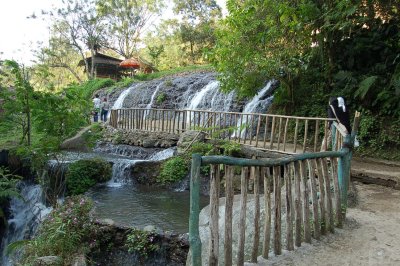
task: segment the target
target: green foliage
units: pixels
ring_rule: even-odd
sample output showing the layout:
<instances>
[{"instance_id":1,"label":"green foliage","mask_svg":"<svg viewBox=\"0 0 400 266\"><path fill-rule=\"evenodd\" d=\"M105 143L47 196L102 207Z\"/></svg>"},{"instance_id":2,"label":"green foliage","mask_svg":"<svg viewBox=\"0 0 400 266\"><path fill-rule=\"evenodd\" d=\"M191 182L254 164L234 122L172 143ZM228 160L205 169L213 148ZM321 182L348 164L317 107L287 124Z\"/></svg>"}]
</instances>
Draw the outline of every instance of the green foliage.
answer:
<instances>
[{"instance_id":1,"label":"green foliage","mask_svg":"<svg viewBox=\"0 0 400 266\"><path fill-rule=\"evenodd\" d=\"M156 102L158 104L159 104L163 103L166 99L166 94L164 93L160 93L157 95Z\"/></svg>"},{"instance_id":2,"label":"green foliage","mask_svg":"<svg viewBox=\"0 0 400 266\"><path fill-rule=\"evenodd\" d=\"M209 71L213 70L213 67L209 65L193 65L191 66L183 67L179 67L167 70L152 73L148 74L139 74L135 75L135 79L139 81L144 81L156 79L171 75L173 75L179 73L187 72L204 71Z\"/></svg>"},{"instance_id":3,"label":"green foliage","mask_svg":"<svg viewBox=\"0 0 400 266\"><path fill-rule=\"evenodd\" d=\"M67 191L69 195L74 195L81 194L85 192L97 183L104 182L108 181L111 176L111 168L110 164L106 161L102 159L98 158L88 159L80 160L76 162L70 164L68 170L66 174L66 179Z\"/></svg>"},{"instance_id":4,"label":"green foliage","mask_svg":"<svg viewBox=\"0 0 400 266\"><path fill-rule=\"evenodd\" d=\"M103 132L102 134L103 127L98 123L94 123L96 124L91 125L90 129L87 131L82 135L85 140L85 141L88 146L88 147L93 148L98 140L100 140L103 136Z\"/></svg>"},{"instance_id":5,"label":"green foliage","mask_svg":"<svg viewBox=\"0 0 400 266\"><path fill-rule=\"evenodd\" d=\"M0 202L11 197L21 197L19 192L17 188L17 184L22 178L22 177L10 173L10 171L6 168L2 166L0 168Z\"/></svg>"},{"instance_id":6,"label":"green foliage","mask_svg":"<svg viewBox=\"0 0 400 266\"><path fill-rule=\"evenodd\" d=\"M35 258L53 255L61 257L64 265L69 265L76 254L81 253L85 254L91 249L96 247L97 243L95 238L97 227L90 216L90 211L92 210L93 204L90 199L80 196L75 196L66 199L63 205L53 210L41 225L37 234L33 239L27 242L24 249L22 261L23 265L29 265L33 262Z\"/></svg>"},{"instance_id":7,"label":"green foliage","mask_svg":"<svg viewBox=\"0 0 400 266\"><path fill-rule=\"evenodd\" d=\"M182 180L187 174L189 169L187 163L184 158L183 158L179 156L175 156L163 162L160 173L156 180L157 180L158 183L164 184L171 183Z\"/></svg>"},{"instance_id":8,"label":"green foliage","mask_svg":"<svg viewBox=\"0 0 400 266\"><path fill-rule=\"evenodd\" d=\"M220 146L223 150L223 153L224 155L237 157L240 156L241 148L240 144L236 143L237 142L226 141Z\"/></svg>"},{"instance_id":9,"label":"green foliage","mask_svg":"<svg viewBox=\"0 0 400 266\"><path fill-rule=\"evenodd\" d=\"M153 252L157 250L158 250L159 246L155 242L155 238L154 233L145 231L141 231L141 230L133 228L127 236L126 242L125 245L128 249L129 252L137 252L141 258L146 258Z\"/></svg>"},{"instance_id":10,"label":"green foliage","mask_svg":"<svg viewBox=\"0 0 400 266\"><path fill-rule=\"evenodd\" d=\"M7 120L13 124L20 126L21 130L19 143L29 145L31 144L32 121L32 105L35 99L34 96L34 90L29 80L27 70L14 61L7 60L3 63L5 68L0 69L0 99L3 99L2 108L4 110L3 119ZM14 89L10 89L11 86Z\"/></svg>"},{"instance_id":11,"label":"green foliage","mask_svg":"<svg viewBox=\"0 0 400 266\"><path fill-rule=\"evenodd\" d=\"M115 81L111 79L107 78L108 79L97 78L99 79L95 79L89 80L82 84L78 86L77 87L76 89L81 91L84 99L91 99L93 95L97 90L115 85Z\"/></svg>"}]
</instances>

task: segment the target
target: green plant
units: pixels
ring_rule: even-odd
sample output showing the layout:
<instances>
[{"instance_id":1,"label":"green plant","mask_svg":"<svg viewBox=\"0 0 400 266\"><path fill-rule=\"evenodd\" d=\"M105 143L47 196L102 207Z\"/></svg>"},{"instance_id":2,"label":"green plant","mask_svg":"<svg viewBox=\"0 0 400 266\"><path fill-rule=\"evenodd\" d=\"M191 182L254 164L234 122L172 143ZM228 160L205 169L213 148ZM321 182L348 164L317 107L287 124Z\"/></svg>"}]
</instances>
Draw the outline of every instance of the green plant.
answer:
<instances>
[{"instance_id":1,"label":"green plant","mask_svg":"<svg viewBox=\"0 0 400 266\"><path fill-rule=\"evenodd\" d=\"M17 184L22 178L22 177L15 175L11 174L8 169L4 167L0 167L0 219L5 219L4 211L3 210L1 206L2 206L3 201L4 201L12 197L21 197L21 196L17 188Z\"/></svg>"},{"instance_id":2,"label":"green plant","mask_svg":"<svg viewBox=\"0 0 400 266\"><path fill-rule=\"evenodd\" d=\"M159 175L156 179L159 183L163 184L170 183L182 180L187 174L188 172L188 165L182 157L178 156L169 159L162 164L161 170Z\"/></svg>"},{"instance_id":3,"label":"green plant","mask_svg":"<svg viewBox=\"0 0 400 266\"><path fill-rule=\"evenodd\" d=\"M90 130L86 131L83 135L83 137L85 140L88 147L93 148L98 140L102 138L103 134L102 133L102 127L99 123L95 123L91 126Z\"/></svg>"},{"instance_id":4,"label":"green plant","mask_svg":"<svg viewBox=\"0 0 400 266\"><path fill-rule=\"evenodd\" d=\"M147 258L151 252L152 252L156 251L159 247L155 242L155 236L153 232L142 231L138 229L133 228L127 236L126 242L125 245L128 249L129 252L137 252L141 258Z\"/></svg>"},{"instance_id":5,"label":"green plant","mask_svg":"<svg viewBox=\"0 0 400 266\"><path fill-rule=\"evenodd\" d=\"M106 161L102 159L98 158L88 159L80 160L69 165L69 168L67 172L66 177L67 193L70 195L74 195L81 194L85 192L91 187L97 183L104 182L109 180L111 176L111 168L110 164Z\"/></svg>"},{"instance_id":6,"label":"green plant","mask_svg":"<svg viewBox=\"0 0 400 266\"><path fill-rule=\"evenodd\" d=\"M90 212L93 206L93 202L88 198L80 196L73 196L66 199L63 205L58 207L51 212L40 227L36 236L32 240L26 241L22 259L23 265L28 265L38 257L54 255L61 257L63 261L63 265L68 265L75 254L80 253L86 254L91 249L95 248L97 244L95 237L97 231L97 227L91 217Z\"/></svg>"},{"instance_id":7,"label":"green plant","mask_svg":"<svg viewBox=\"0 0 400 266\"><path fill-rule=\"evenodd\" d=\"M223 154L229 156L239 156L241 151L241 147L240 144L237 143L232 141L225 141L221 146L221 147L223 150Z\"/></svg>"},{"instance_id":8,"label":"green plant","mask_svg":"<svg viewBox=\"0 0 400 266\"><path fill-rule=\"evenodd\" d=\"M166 99L166 95L165 93L161 93L159 94L158 94L156 99L156 103L159 104L163 103Z\"/></svg>"},{"instance_id":9,"label":"green plant","mask_svg":"<svg viewBox=\"0 0 400 266\"><path fill-rule=\"evenodd\" d=\"M165 81L164 84L164 85L168 87L172 87L173 85L173 83L171 79L169 79Z\"/></svg>"}]
</instances>

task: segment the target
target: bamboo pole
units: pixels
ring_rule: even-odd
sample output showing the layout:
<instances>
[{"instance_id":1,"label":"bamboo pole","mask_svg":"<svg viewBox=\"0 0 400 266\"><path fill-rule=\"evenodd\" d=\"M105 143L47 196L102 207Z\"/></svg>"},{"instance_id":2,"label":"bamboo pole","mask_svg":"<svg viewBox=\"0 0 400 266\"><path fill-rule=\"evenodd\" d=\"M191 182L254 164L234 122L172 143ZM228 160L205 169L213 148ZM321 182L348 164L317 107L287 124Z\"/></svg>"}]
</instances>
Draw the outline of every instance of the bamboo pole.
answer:
<instances>
[{"instance_id":1,"label":"bamboo pole","mask_svg":"<svg viewBox=\"0 0 400 266\"><path fill-rule=\"evenodd\" d=\"M246 217L247 193L248 181L248 167L244 167L242 168L241 179L241 199L240 204L241 208L240 210L239 229L239 233L238 254L237 265L244 265L244 251L245 239Z\"/></svg>"},{"instance_id":2,"label":"bamboo pole","mask_svg":"<svg viewBox=\"0 0 400 266\"><path fill-rule=\"evenodd\" d=\"M273 117L272 120L271 130L270 145L270 149L274 148L273 147L273 143L275 131L275 117Z\"/></svg>"},{"instance_id":3,"label":"bamboo pole","mask_svg":"<svg viewBox=\"0 0 400 266\"><path fill-rule=\"evenodd\" d=\"M307 160L309 177L311 189L312 196L313 218L314 238L318 240L320 239L321 230L320 227L318 209L318 201L316 184L314 174L314 169L310 160Z\"/></svg>"},{"instance_id":4,"label":"bamboo pole","mask_svg":"<svg viewBox=\"0 0 400 266\"><path fill-rule=\"evenodd\" d=\"M294 153L296 153L297 149L297 143L298 131L299 119L296 119L295 126L294 141Z\"/></svg>"},{"instance_id":5,"label":"bamboo pole","mask_svg":"<svg viewBox=\"0 0 400 266\"><path fill-rule=\"evenodd\" d=\"M267 259L268 257L270 247L271 231L271 195L270 197L271 192L270 179L271 178L270 173L270 168L266 168L264 167L262 168L261 169L261 176L263 177L264 185L264 206L265 210L264 229L263 251L262 254L263 258Z\"/></svg>"},{"instance_id":6,"label":"bamboo pole","mask_svg":"<svg viewBox=\"0 0 400 266\"><path fill-rule=\"evenodd\" d=\"M336 213L337 227L342 228L343 226L342 221L342 217L341 202L339 186L338 179L338 174L336 165L337 161L337 159L333 157L330 158L331 166L331 177L333 181L334 187L335 208Z\"/></svg>"},{"instance_id":7,"label":"bamboo pole","mask_svg":"<svg viewBox=\"0 0 400 266\"><path fill-rule=\"evenodd\" d=\"M308 120L309 119L305 120L305 131L304 136L303 149L303 153L305 153L306 149L306 145L307 139L308 135L307 137L308 131Z\"/></svg>"},{"instance_id":8,"label":"bamboo pole","mask_svg":"<svg viewBox=\"0 0 400 266\"><path fill-rule=\"evenodd\" d=\"M288 128L289 120L289 118L286 118L285 127L285 129L283 135L283 151L286 151L286 140Z\"/></svg>"},{"instance_id":9,"label":"bamboo pole","mask_svg":"<svg viewBox=\"0 0 400 266\"><path fill-rule=\"evenodd\" d=\"M282 124L283 118L281 117L280 116L279 121L278 133L277 144L277 150L280 150L281 137L282 131Z\"/></svg>"},{"instance_id":10,"label":"bamboo pole","mask_svg":"<svg viewBox=\"0 0 400 266\"><path fill-rule=\"evenodd\" d=\"M234 170L232 166L227 166L225 178L226 187L225 210L225 227L224 244L225 242L224 249L225 261L225 265L232 265L232 214L233 210L232 209L234 196L233 185L233 178Z\"/></svg>"},{"instance_id":11,"label":"bamboo pole","mask_svg":"<svg viewBox=\"0 0 400 266\"><path fill-rule=\"evenodd\" d=\"M274 189L274 200L275 204L274 209L274 213L275 217L274 222L274 251L275 255L279 255L282 253L281 240L281 190L280 181L281 175L280 166L277 166L273 167Z\"/></svg>"},{"instance_id":12,"label":"bamboo pole","mask_svg":"<svg viewBox=\"0 0 400 266\"><path fill-rule=\"evenodd\" d=\"M300 175L301 173L301 180L303 187L303 211L304 217L303 215L304 235L304 239L306 243L311 243L311 237L310 218L309 197L309 191L307 183L307 169L306 162L304 161L299 161L300 166L301 170Z\"/></svg>"},{"instance_id":13,"label":"bamboo pole","mask_svg":"<svg viewBox=\"0 0 400 266\"><path fill-rule=\"evenodd\" d=\"M266 139L268 131L268 122L269 118L270 117L266 116L266 119L264 131L263 148L267 147L266 146Z\"/></svg>"},{"instance_id":14,"label":"bamboo pole","mask_svg":"<svg viewBox=\"0 0 400 266\"><path fill-rule=\"evenodd\" d=\"M252 252L251 258L251 262L256 263L258 254L260 237L260 197L259 193L260 173L260 167L252 167L251 170L251 174L250 178L253 178L254 182L254 195L255 199L254 212L254 238Z\"/></svg>"},{"instance_id":15,"label":"bamboo pole","mask_svg":"<svg viewBox=\"0 0 400 266\"><path fill-rule=\"evenodd\" d=\"M313 149L315 153L317 150L317 146L319 131L319 120L316 120L315 130L314 143L314 149Z\"/></svg>"},{"instance_id":16,"label":"bamboo pole","mask_svg":"<svg viewBox=\"0 0 400 266\"><path fill-rule=\"evenodd\" d=\"M325 186L326 195L327 203L327 209L328 219L329 223L327 227L330 232L334 234L334 220L332 199L331 190L330 180L328 172L328 167L326 158L322 158L321 161L323 174Z\"/></svg>"},{"instance_id":17,"label":"bamboo pole","mask_svg":"<svg viewBox=\"0 0 400 266\"><path fill-rule=\"evenodd\" d=\"M294 250L293 239L293 225L292 214L293 210L292 199L292 190L291 183L290 168L290 164L286 164L288 165L285 165L285 170L284 174L286 191L286 225L287 223L286 230L286 242L287 250L290 250L288 251Z\"/></svg>"},{"instance_id":18,"label":"bamboo pole","mask_svg":"<svg viewBox=\"0 0 400 266\"><path fill-rule=\"evenodd\" d=\"M295 162L294 163L294 172L295 192L295 201L294 205L296 218L295 216L295 233L296 231L295 238L295 244L298 248L299 247L301 246L302 236L302 218L301 197L301 192L300 188L301 180L300 165L299 161Z\"/></svg>"},{"instance_id":19,"label":"bamboo pole","mask_svg":"<svg viewBox=\"0 0 400 266\"><path fill-rule=\"evenodd\" d=\"M219 196L220 178L220 174L219 165L212 165L211 170L211 176L210 180L211 184L210 189L210 228L209 251L209 266L218 266L219 248L219 222L218 224L219 216Z\"/></svg>"},{"instance_id":20,"label":"bamboo pole","mask_svg":"<svg viewBox=\"0 0 400 266\"><path fill-rule=\"evenodd\" d=\"M321 216L320 215L321 227L321 233L322 235L326 234L326 225L327 221L326 216L327 218L326 209L326 202L324 185L324 181L323 174L321 168L321 162L318 158L312 161L314 161L314 167L316 168L317 172L319 187L320 197L319 197Z\"/></svg>"}]
</instances>

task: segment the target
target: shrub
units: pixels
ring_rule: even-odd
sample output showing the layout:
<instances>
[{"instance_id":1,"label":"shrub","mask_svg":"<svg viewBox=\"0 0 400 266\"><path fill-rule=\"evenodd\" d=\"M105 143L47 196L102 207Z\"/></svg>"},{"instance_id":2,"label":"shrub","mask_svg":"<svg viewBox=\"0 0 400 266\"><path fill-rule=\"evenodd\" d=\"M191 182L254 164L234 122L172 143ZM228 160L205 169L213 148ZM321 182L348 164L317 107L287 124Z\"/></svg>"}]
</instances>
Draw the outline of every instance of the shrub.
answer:
<instances>
[{"instance_id":1,"label":"shrub","mask_svg":"<svg viewBox=\"0 0 400 266\"><path fill-rule=\"evenodd\" d=\"M128 235L127 238L125 245L128 249L129 252L137 252L141 258L147 258L150 253L155 251L158 249L158 245L155 242L155 238L154 233L145 231L142 231L134 228L131 231Z\"/></svg>"},{"instance_id":2,"label":"shrub","mask_svg":"<svg viewBox=\"0 0 400 266\"><path fill-rule=\"evenodd\" d=\"M157 96L156 100L157 104L159 104L163 103L166 99L166 95L165 93L161 93Z\"/></svg>"},{"instance_id":3,"label":"shrub","mask_svg":"<svg viewBox=\"0 0 400 266\"><path fill-rule=\"evenodd\" d=\"M29 265L38 257L54 255L59 256L63 261L63 265L69 265L75 254L80 253L86 254L92 248L96 247L96 240L94 237L97 231L97 227L89 215L93 205L92 201L86 197L78 196L73 196L66 199L63 205L53 210L45 220L40 227L37 234L33 239L26 242L22 260L22 265Z\"/></svg>"},{"instance_id":4,"label":"shrub","mask_svg":"<svg viewBox=\"0 0 400 266\"><path fill-rule=\"evenodd\" d=\"M75 162L70 165L66 177L67 191L69 195L74 195L81 194L85 192L91 187L97 183L104 182L109 180L111 176L111 167L109 163L102 159L98 158L92 159L86 159Z\"/></svg>"},{"instance_id":5,"label":"shrub","mask_svg":"<svg viewBox=\"0 0 400 266\"><path fill-rule=\"evenodd\" d=\"M162 164L160 175L157 178L157 182L164 184L169 183L170 183L182 180L186 175L188 172L188 166L184 159L180 156L176 156L169 159Z\"/></svg>"}]
</instances>

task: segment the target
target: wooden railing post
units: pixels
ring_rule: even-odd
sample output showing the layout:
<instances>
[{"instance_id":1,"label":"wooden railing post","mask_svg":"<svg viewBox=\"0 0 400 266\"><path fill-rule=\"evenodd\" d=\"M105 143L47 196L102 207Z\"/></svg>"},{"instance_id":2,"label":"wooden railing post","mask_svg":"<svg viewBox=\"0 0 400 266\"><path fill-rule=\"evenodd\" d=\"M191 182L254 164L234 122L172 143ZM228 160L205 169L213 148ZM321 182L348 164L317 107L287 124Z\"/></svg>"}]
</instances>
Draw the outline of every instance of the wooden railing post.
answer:
<instances>
[{"instance_id":1,"label":"wooden railing post","mask_svg":"<svg viewBox=\"0 0 400 266\"><path fill-rule=\"evenodd\" d=\"M201 241L199 233L199 213L200 183L200 173L201 159L201 155L197 154L193 154L192 157L191 175L190 184L190 206L189 229L189 238L191 253L191 266L201 266Z\"/></svg>"},{"instance_id":2,"label":"wooden railing post","mask_svg":"<svg viewBox=\"0 0 400 266\"><path fill-rule=\"evenodd\" d=\"M344 141L344 145L341 150L341 151L345 153L343 156L339 157L338 166L338 179L340 191L341 199L342 217L345 217L346 212L347 208L347 195L349 184L350 174L351 160L352 154L350 149L351 141L351 137L350 135L346 135Z\"/></svg>"}]
</instances>

